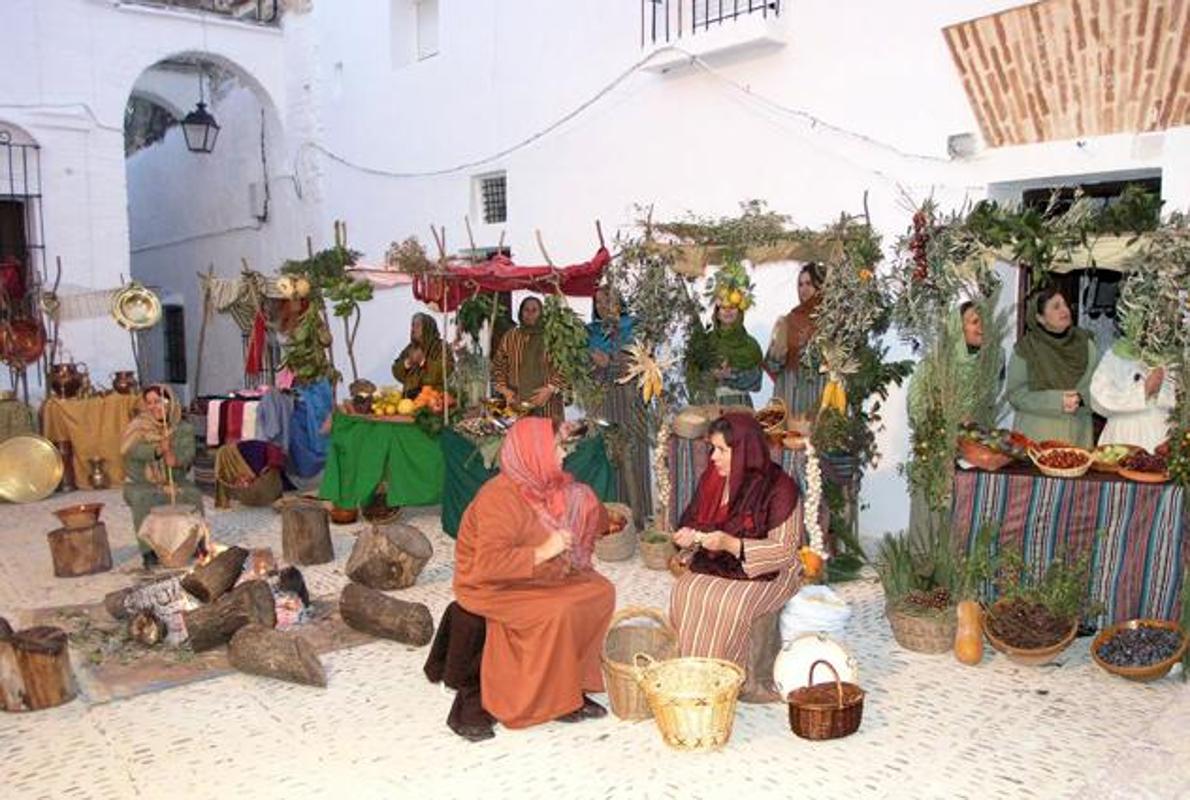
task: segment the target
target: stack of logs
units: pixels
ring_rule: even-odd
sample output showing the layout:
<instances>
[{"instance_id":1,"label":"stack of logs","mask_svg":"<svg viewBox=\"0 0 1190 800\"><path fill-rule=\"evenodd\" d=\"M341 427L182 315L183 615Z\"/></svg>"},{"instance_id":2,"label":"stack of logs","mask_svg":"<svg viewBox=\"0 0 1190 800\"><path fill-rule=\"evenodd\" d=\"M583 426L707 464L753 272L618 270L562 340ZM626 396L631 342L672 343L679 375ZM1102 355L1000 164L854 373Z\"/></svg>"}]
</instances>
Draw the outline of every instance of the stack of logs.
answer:
<instances>
[{"instance_id":1,"label":"stack of logs","mask_svg":"<svg viewBox=\"0 0 1190 800\"><path fill-rule=\"evenodd\" d=\"M342 591L339 601L339 615L348 626L365 633L419 647L430 643L434 629L432 616L427 606L390 597L382 592L402 589L412 586L433 553L431 543L417 528L394 522L378 524L360 533L346 565L346 574L352 581Z\"/></svg>"},{"instance_id":2,"label":"stack of logs","mask_svg":"<svg viewBox=\"0 0 1190 800\"><path fill-rule=\"evenodd\" d=\"M39 710L67 703L76 696L77 690L70 664L66 633L57 627L39 626L15 632L5 618L0 618L0 708L9 712Z\"/></svg>"}]
</instances>

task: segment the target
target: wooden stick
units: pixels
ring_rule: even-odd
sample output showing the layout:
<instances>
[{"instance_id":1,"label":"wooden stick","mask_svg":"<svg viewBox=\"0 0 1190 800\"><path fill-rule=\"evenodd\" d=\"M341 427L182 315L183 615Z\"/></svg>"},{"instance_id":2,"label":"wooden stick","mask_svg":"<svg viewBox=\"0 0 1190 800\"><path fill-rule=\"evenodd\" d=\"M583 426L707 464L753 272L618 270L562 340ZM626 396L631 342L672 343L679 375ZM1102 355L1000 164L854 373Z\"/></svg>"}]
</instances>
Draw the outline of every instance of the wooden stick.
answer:
<instances>
[{"instance_id":1,"label":"wooden stick","mask_svg":"<svg viewBox=\"0 0 1190 800\"><path fill-rule=\"evenodd\" d=\"M464 220L471 251L471 255L470 259L472 263L475 263L476 257L476 246L471 226L469 220L469 216L465 214Z\"/></svg>"},{"instance_id":2,"label":"wooden stick","mask_svg":"<svg viewBox=\"0 0 1190 800\"><path fill-rule=\"evenodd\" d=\"M308 234L306 237L306 245L308 258L312 258L314 254L312 243L312 239Z\"/></svg>"},{"instance_id":3,"label":"wooden stick","mask_svg":"<svg viewBox=\"0 0 1190 800\"><path fill-rule=\"evenodd\" d=\"M497 253L502 254L503 253L506 230L502 229L499 239L497 249Z\"/></svg>"},{"instance_id":4,"label":"wooden stick","mask_svg":"<svg viewBox=\"0 0 1190 800\"><path fill-rule=\"evenodd\" d=\"M600 219L595 219L595 225L601 249L606 249L605 239L603 234Z\"/></svg>"},{"instance_id":5,"label":"wooden stick","mask_svg":"<svg viewBox=\"0 0 1190 800\"><path fill-rule=\"evenodd\" d=\"M535 237L539 248L545 260L550 267L554 268L555 266L545 247L541 233L539 229L535 229Z\"/></svg>"},{"instance_id":6,"label":"wooden stick","mask_svg":"<svg viewBox=\"0 0 1190 800\"><path fill-rule=\"evenodd\" d=\"M211 314L210 287L209 280L204 284L202 274L198 273L200 284L202 288L202 314L197 349L194 383L194 399L199 398L202 373L201 371L205 347L205 340ZM208 268L207 275L208 279L212 278L214 273L214 266L212 262Z\"/></svg>"}]
</instances>

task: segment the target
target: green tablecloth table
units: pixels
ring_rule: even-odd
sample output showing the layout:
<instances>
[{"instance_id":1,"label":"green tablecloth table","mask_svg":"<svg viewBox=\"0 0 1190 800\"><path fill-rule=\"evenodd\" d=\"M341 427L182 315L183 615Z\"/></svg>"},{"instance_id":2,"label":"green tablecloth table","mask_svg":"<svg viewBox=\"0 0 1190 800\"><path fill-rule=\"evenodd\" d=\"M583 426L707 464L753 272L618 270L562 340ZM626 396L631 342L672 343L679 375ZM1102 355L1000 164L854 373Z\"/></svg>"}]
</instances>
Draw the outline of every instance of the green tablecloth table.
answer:
<instances>
[{"instance_id":1,"label":"green tablecloth table","mask_svg":"<svg viewBox=\"0 0 1190 800\"><path fill-rule=\"evenodd\" d=\"M441 500L445 473L442 450L436 440L428 436L413 423L386 421L336 412L333 419L330 445L323 479L320 489L320 497L344 508L366 507L380 481L386 481L387 503L392 506L417 506L438 504Z\"/></svg>"},{"instance_id":2,"label":"green tablecloth table","mask_svg":"<svg viewBox=\"0 0 1190 800\"><path fill-rule=\"evenodd\" d=\"M487 469L480 454L471 441L449 429L439 437L442 458L446 466L446 479L442 491L441 521L444 530L452 539L456 536L463 513L482 485L497 473L497 469ZM602 436L594 436L582 440L564 461L564 466L578 481L589 484L603 502L617 500L615 473L607 457Z\"/></svg>"}]
</instances>

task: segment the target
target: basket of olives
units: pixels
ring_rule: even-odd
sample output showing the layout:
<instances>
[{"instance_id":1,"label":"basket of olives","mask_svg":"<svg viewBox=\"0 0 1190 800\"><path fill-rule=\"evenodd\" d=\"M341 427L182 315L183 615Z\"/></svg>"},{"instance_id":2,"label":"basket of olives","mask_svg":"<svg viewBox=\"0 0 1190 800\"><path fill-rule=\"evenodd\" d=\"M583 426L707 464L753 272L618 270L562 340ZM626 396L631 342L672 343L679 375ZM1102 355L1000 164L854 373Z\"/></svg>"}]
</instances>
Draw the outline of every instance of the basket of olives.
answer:
<instances>
[{"instance_id":1,"label":"basket of olives","mask_svg":"<svg viewBox=\"0 0 1190 800\"><path fill-rule=\"evenodd\" d=\"M1177 622L1155 619L1139 619L1119 623L1099 633L1091 645L1091 655L1096 664L1110 673L1133 680L1144 682L1160 679L1182 658L1190 644L1190 638Z\"/></svg>"},{"instance_id":2,"label":"basket of olives","mask_svg":"<svg viewBox=\"0 0 1190 800\"><path fill-rule=\"evenodd\" d=\"M1029 456L1040 471L1048 477L1059 478L1077 478L1083 476L1091 466L1093 459L1091 453L1081 448L1073 447L1055 447L1041 450L1035 449L1029 451Z\"/></svg>"}]
</instances>

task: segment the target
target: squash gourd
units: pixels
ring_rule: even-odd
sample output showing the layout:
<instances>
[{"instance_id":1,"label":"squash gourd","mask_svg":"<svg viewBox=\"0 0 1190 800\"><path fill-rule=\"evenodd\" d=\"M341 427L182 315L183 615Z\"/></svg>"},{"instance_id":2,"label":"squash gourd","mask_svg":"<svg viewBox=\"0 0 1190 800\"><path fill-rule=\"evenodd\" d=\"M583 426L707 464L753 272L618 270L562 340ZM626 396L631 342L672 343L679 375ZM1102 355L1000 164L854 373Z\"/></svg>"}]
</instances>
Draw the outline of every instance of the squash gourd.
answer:
<instances>
[{"instance_id":1,"label":"squash gourd","mask_svg":"<svg viewBox=\"0 0 1190 800\"><path fill-rule=\"evenodd\" d=\"M957 620L954 649L955 656L958 661L967 665L976 665L981 662L983 654L983 641L981 621L981 609L977 602L968 600L958 603L956 610Z\"/></svg>"}]
</instances>

